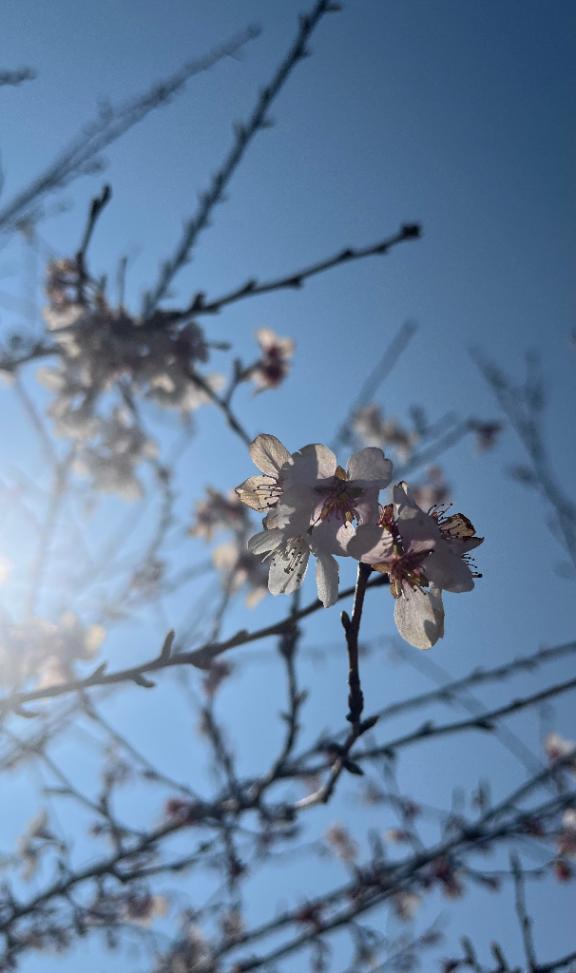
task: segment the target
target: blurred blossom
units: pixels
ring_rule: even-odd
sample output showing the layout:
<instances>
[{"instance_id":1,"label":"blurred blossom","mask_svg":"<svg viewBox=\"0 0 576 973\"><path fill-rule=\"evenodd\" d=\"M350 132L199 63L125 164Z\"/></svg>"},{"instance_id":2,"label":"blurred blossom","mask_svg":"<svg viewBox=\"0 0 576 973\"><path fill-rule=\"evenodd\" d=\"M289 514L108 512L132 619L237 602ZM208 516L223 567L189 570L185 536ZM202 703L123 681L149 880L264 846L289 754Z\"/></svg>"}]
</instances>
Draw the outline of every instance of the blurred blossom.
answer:
<instances>
[{"instance_id":1,"label":"blurred blossom","mask_svg":"<svg viewBox=\"0 0 576 973\"><path fill-rule=\"evenodd\" d=\"M216 533L228 531L232 536L226 541L215 548L212 553L213 564L221 575L223 587L231 592L236 592L242 589L247 589L246 604L250 607L255 607L267 593L267 572L257 558L248 551L247 542L252 526L246 506L241 502L234 491L226 495L214 488L208 486L205 498L197 502L194 519L188 533L209 542Z\"/></svg>"},{"instance_id":2,"label":"blurred blossom","mask_svg":"<svg viewBox=\"0 0 576 973\"><path fill-rule=\"evenodd\" d=\"M246 601L247 606L253 608L265 597L268 592L267 578L268 572L259 559L245 549L245 540L238 539L218 546L213 552L213 562L218 571L222 573L226 583L233 592L244 588L248 589Z\"/></svg>"},{"instance_id":3,"label":"blurred blossom","mask_svg":"<svg viewBox=\"0 0 576 973\"><path fill-rule=\"evenodd\" d=\"M41 619L35 619L19 624L12 624L4 619L0 631L0 679L5 685L18 686L32 677L36 680L39 689L74 678L74 662L91 659L98 651L105 637L105 630L99 625L86 626L71 612L64 613L57 624Z\"/></svg>"},{"instance_id":4,"label":"blurred blossom","mask_svg":"<svg viewBox=\"0 0 576 973\"><path fill-rule=\"evenodd\" d=\"M235 939L244 933L245 926L242 914L239 908L235 907L230 909L225 912L221 919L221 926L223 934L226 939Z\"/></svg>"},{"instance_id":5,"label":"blurred blossom","mask_svg":"<svg viewBox=\"0 0 576 973\"><path fill-rule=\"evenodd\" d=\"M258 361L250 370L250 377L256 386L258 391L275 388L285 379L289 371L294 348L294 343L292 339L278 336L272 329L262 328L256 334L261 351L261 357Z\"/></svg>"},{"instance_id":6,"label":"blurred blossom","mask_svg":"<svg viewBox=\"0 0 576 973\"><path fill-rule=\"evenodd\" d=\"M564 856L576 860L576 808L570 808L564 812L561 822L561 829L557 839L558 852L560 856Z\"/></svg>"},{"instance_id":7,"label":"blurred blossom","mask_svg":"<svg viewBox=\"0 0 576 973\"><path fill-rule=\"evenodd\" d=\"M339 824L332 824L326 833L326 841L332 848L337 856L344 862L349 864L356 860L358 853L358 846L349 833L346 828Z\"/></svg>"},{"instance_id":8,"label":"blurred blossom","mask_svg":"<svg viewBox=\"0 0 576 973\"><path fill-rule=\"evenodd\" d=\"M352 421L352 430L363 445L384 448L388 447L395 451L399 461L406 462L410 457L418 438L414 432L410 432L403 427L395 419L385 419L379 406L372 404L357 410Z\"/></svg>"},{"instance_id":9,"label":"blurred blossom","mask_svg":"<svg viewBox=\"0 0 576 973\"><path fill-rule=\"evenodd\" d=\"M35 874L39 866L42 854L51 847L63 848L62 842L50 831L47 811L43 808L29 822L24 832L19 838L17 842L19 862L21 866L21 876L24 881L30 880Z\"/></svg>"},{"instance_id":10,"label":"blurred blossom","mask_svg":"<svg viewBox=\"0 0 576 973\"><path fill-rule=\"evenodd\" d=\"M574 761L569 762L569 768L576 771L576 742L563 737L555 732L551 732L546 737L544 743L544 749L549 759L553 762L557 760L568 756L574 753Z\"/></svg>"},{"instance_id":11,"label":"blurred blossom","mask_svg":"<svg viewBox=\"0 0 576 973\"><path fill-rule=\"evenodd\" d=\"M157 918L164 916L168 910L168 904L167 900L164 896L152 894L148 892L140 892L132 891L127 894L125 898L125 915L127 920L137 924L147 926Z\"/></svg>"},{"instance_id":12,"label":"blurred blossom","mask_svg":"<svg viewBox=\"0 0 576 973\"><path fill-rule=\"evenodd\" d=\"M436 465L426 469L426 479L412 487L412 494L419 507L426 510L444 505L449 502L451 492L450 487L445 479L443 469Z\"/></svg>"},{"instance_id":13,"label":"blurred blossom","mask_svg":"<svg viewBox=\"0 0 576 973\"><path fill-rule=\"evenodd\" d=\"M137 475L138 465L144 460L154 459L157 451L155 443L145 435L129 410L123 407L118 407L113 410L111 415L105 419L95 418L91 430L91 440L80 445L77 451L74 466L79 474L90 479L94 489L108 493L115 493L128 499L137 499L143 495L143 487Z\"/></svg>"},{"instance_id":14,"label":"blurred blossom","mask_svg":"<svg viewBox=\"0 0 576 973\"><path fill-rule=\"evenodd\" d=\"M108 415L101 415L109 407L108 396L120 392L123 402L134 401L139 394L164 408L177 409L185 416L210 400L224 382L221 375L200 375L196 368L208 361L209 347L201 328L193 321L183 322L180 315L158 310L148 319L132 317L123 307L110 307L101 284L89 278L75 260L57 260L48 265L46 287L48 304L44 311L45 322L58 349L57 363L40 369L39 379L54 395L48 410L58 434L83 444L75 468L91 478L96 489L136 498L143 492L135 467L155 453L155 446L139 427L136 411L127 420L125 406L113 406Z\"/></svg>"},{"instance_id":15,"label":"blurred blossom","mask_svg":"<svg viewBox=\"0 0 576 973\"><path fill-rule=\"evenodd\" d=\"M475 434L477 447L480 453L491 449L495 446L502 431L502 423L495 421L471 420L470 427Z\"/></svg>"},{"instance_id":16,"label":"blurred blossom","mask_svg":"<svg viewBox=\"0 0 576 973\"><path fill-rule=\"evenodd\" d=\"M241 533L249 527L249 520L246 508L240 501L235 492L231 491L226 495L209 486L206 490L206 497L196 504L195 516L189 531L191 535L210 541L215 533L222 530L233 530Z\"/></svg>"},{"instance_id":17,"label":"blurred blossom","mask_svg":"<svg viewBox=\"0 0 576 973\"><path fill-rule=\"evenodd\" d=\"M191 925L186 930L160 959L153 969L153 973L216 973L215 959L208 942L200 928L196 925Z\"/></svg>"},{"instance_id":18,"label":"blurred blossom","mask_svg":"<svg viewBox=\"0 0 576 973\"><path fill-rule=\"evenodd\" d=\"M421 897L415 893L411 892L400 892L392 897L392 906L397 917L403 921L409 921L413 919L421 904Z\"/></svg>"}]
</instances>

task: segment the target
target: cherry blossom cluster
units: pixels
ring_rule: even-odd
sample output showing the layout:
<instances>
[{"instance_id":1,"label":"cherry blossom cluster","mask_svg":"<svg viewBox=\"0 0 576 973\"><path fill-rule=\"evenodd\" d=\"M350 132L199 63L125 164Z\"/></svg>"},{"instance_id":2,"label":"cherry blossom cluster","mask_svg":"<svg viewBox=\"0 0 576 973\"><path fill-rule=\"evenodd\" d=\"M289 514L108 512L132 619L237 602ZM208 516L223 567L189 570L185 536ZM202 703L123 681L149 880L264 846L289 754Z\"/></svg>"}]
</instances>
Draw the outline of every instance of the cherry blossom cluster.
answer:
<instances>
[{"instance_id":1,"label":"cherry blossom cluster","mask_svg":"<svg viewBox=\"0 0 576 973\"><path fill-rule=\"evenodd\" d=\"M330 449L323 444L310 444L291 454L276 437L263 433L252 442L249 453L261 473L247 479L235 489L238 496L248 507L265 514L262 531L249 538L248 549L269 560L268 590L274 595L293 593L301 586L311 554L315 557L318 598L326 608L338 600L338 557L351 557L388 577L390 590L395 600L394 618L400 635L418 648L430 648L444 633L443 591L459 593L473 589L476 574L468 555L482 542L470 521L462 514L447 515L445 508L421 509L405 481L392 486L392 502L380 503L380 492L391 485L392 464L379 447L367 447L352 455L345 470Z\"/></svg>"},{"instance_id":2,"label":"cherry blossom cluster","mask_svg":"<svg viewBox=\"0 0 576 973\"><path fill-rule=\"evenodd\" d=\"M109 303L102 285L88 276L76 260L55 260L48 265L46 289L48 302L43 316L59 353L55 363L39 371L39 379L54 395L47 410L58 434L73 441L76 460L73 467L91 480L91 486L97 490L117 493L127 498L138 498L143 491L137 470L143 462L153 459L157 453L156 445L143 431L136 405L139 396L164 408L177 409L184 416L208 401L223 380L221 376L199 374L197 368L208 360L210 346L197 323L181 321L180 315L159 311L147 319L131 316L121 304L115 307Z\"/></svg>"},{"instance_id":3,"label":"cherry blossom cluster","mask_svg":"<svg viewBox=\"0 0 576 973\"><path fill-rule=\"evenodd\" d=\"M143 462L154 460L158 452L155 444L143 430L137 408L139 398L179 412L184 420L201 405L216 401L225 377L198 370L208 362L210 349L228 350L228 344L207 342L202 329L183 312L157 310L147 317L132 316L120 301L116 306L109 301L103 283L88 275L83 260L57 259L48 264L46 282L47 305L44 309L44 320L57 349L56 362L40 370L38 377L54 396L47 410L58 434L74 442L75 470L90 479L93 489L116 493L133 500L144 492L138 472ZM278 387L288 374L294 346L292 339L279 336L271 328L261 328L256 334L260 356L248 367L237 362L227 401L239 383L251 381L258 392Z\"/></svg>"},{"instance_id":4,"label":"cherry blossom cluster","mask_svg":"<svg viewBox=\"0 0 576 973\"><path fill-rule=\"evenodd\" d=\"M194 366L208 360L209 346L200 327L194 322L183 323L179 315L160 311L146 319L131 316L122 305L112 307L99 283L83 278L75 261L59 260L49 264L46 290L49 302L44 311L45 321L60 349L60 360L57 367L44 373L44 378L66 398L70 400L68 412L74 411L73 403L85 408L96 391L109 388L121 378L129 380L149 398L163 405L189 412L208 400L206 393L194 379ZM217 383L216 377L205 381Z\"/></svg>"}]
</instances>

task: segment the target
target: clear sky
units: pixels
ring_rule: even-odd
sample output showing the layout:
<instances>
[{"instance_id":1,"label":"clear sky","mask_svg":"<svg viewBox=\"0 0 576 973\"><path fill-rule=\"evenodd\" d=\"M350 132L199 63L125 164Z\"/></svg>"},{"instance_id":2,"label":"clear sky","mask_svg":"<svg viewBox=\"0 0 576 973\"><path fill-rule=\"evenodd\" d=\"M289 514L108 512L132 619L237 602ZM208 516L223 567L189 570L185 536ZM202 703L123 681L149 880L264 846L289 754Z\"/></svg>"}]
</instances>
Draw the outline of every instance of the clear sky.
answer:
<instances>
[{"instance_id":1,"label":"clear sky","mask_svg":"<svg viewBox=\"0 0 576 973\"><path fill-rule=\"evenodd\" d=\"M367 372L403 320L416 321L420 331L378 397L386 413L403 418L415 402L436 419L449 411L497 418L497 408L469 354L473 345L521 378L526 350L539 351L550 396L548 431L551 452L565 483L575 482L576 462L573 421L576 353L569 340L574 327L575 185L576 6L567 0L350 0L339 15L326 18L311 41L313 56L299 67L272 110L276 125L258 136L174 291L174 302L187 299L199 288L214 296L252 276L274 277L349 246L371 244L411 220L423 223L423 240L313 280L299 293L283 292L240 303L205 325L211 338L230 341L247 361L254 353L254 331L265 324L297 341L293 375L280 391L256 397L241 392L239 402L249 432L273 432L293 450L310 441L329 441ZM105 152L107 171L81 179L52 201L67 203L67 210L46 220L39 232L52 250L64 256L76 248L88 200L106 178L115 193L94 238L93 270L113 275L120 256L129 255L128 296L134 308L178 238L182 224L230 143L232 123L250 112L258 86L265 84L293 35L300 2L208 0L100 0L98 4L4 0L0 14L0 67L34 67L39 77L21 88L0 90L3 202L31 178L91 119L100 100L123 101L253 22L263 31L242 53L190 82L185 92ZM444 463L457 501L487 539L478 556L484 576L472 596L448 599L447 637L432 657L452 675L574 637L574 583L556 575L561 554L547 528L547 513L534 495L523 491L505 472L522 454L510 430L494 453L480 456L467 441ZM252 472L244 449L228 437L217 414L198 413L198 435L190 451L183 502L191 504L208 482L226 490ZM279 676L273 664L261 663L225 689L225 700L250 767L259 762L262 726L276 709L266 697ZM337 657L319 671L304 662L302 679L312 684L311 725L317 728L335 721L344 704L345 665L341 646ZM508 894L494 930L495 901L480 898L443 908L455 915L454 929L487 945L491 938L516 940ZM428 683L408 668L390 666L383 656L368 660L369 703L372 708ZM538 917L538 942L546 959L571 946L565 923L570 893L553 887ZM405 781L433 803L446 804L451 767L429 763L425 747L405 761ZM19 320L6 295L21 295L27 272L21 243L0 250L0 325L10 330ZM466 739L449 750L461 763L461 787L493 769L491 744ZM129 716L139 736L169 761L145 714L163 720L163 691L154 702L134 697ZM337 644L341 634L335 609L310 625L312 641ZM391 636L391 611L371 600L366 632ZM87 970L121 970L121 964L83 946L81 956ZM76 960L29 959L24 971L74 969ZM5 435L18 428L8 393L1 391ZM558 731L574 735L573 709L558 705ZM286 606L268 598L258 621L277 619ZM537 743L541 728L535 719L520 724L527 743ZM494 772L501 787L519 771L505 760ZM240 603L229 623L231 631L247 622ZM138 633L152 645L160 632L147 623ZM246 693L262 701L246 715ZM503 699L501 689L483 697L487 705ZM253 908L265 902L270 890L259 890ZM541 677L527 676L521 688L533 688ZM339 811L354 821L355 810L344 804Z\"/></svg>"}]
</instances>

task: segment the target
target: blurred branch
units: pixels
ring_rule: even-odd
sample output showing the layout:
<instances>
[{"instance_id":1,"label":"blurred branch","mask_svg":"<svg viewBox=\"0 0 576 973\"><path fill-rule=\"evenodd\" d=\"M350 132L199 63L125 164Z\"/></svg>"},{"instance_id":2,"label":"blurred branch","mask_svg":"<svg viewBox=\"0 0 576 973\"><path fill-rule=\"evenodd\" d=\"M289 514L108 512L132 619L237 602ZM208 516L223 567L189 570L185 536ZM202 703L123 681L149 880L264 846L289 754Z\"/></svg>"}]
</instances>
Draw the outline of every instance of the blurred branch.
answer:
<instances>
[{"instance_id":1,"label":"blurred branch","mask_svg":"<svg viewBox=\"0 0 576 973\"><path fill-rule=\"evenodd\" d=\"M36 73L33 69L27 68L21 68L12 70L0 69L0 87L5 86L18 86L25 81L34 80L36 77Z\"/></svg>"},{"instance_id":2,"label":"blurred branch","mask_svg":"<svg viewBox=\"0 0 576 973\"><path fill-rule=\"evenodd\" d=\"M107 106L102 108L99 113L44 171L0 210L0 233L12 232L20 224L37 218L39 214L38 207L44 197L69 184L74 178L92 172L101 152L144 118L152 111L169 103L173 97L182 91L187 81L196 75L207 70L226 57L234 56L244 46L258 35L257 28L251 27L203 57L189 62L162 82L156 84L145 93L118 106Z\"/></svg>"},{"instance_id":3,"label":"blurred branch","mask_svg":"<svg viewBox=\"0 0 576 973\"><path fill-rule=\"evenodd\" d=\"M268 115L269 108L282 89L292 71L309 53L306 45L315 28L324 15L339 9L332 0L317 0L309 14L300 16L300 26L294 41L270 82L261 91L255 106L246 122L236 125L234 141L221 166L214 175L208 190L201 194L198 208L194 216L186 222L182 236L172 256L163 263L156 284L144 296L143 315L148 318L163 299L168 295L171 284L178 272L189 262L192 249L200 234L209 224L211 214L215 206L223 200L225 189L234 174L254 136L260 131L271 126L272 122Z\"/></svg>"},{"instance_id":4,"label":"blurred branch","mask_svg":"<svg viewBox=\"0 0 576 973\"><path fill-rule=\"evenodd\" d=\"M336 449L340 446L348 443L350 439L350 426L357 412L371 401L379 388L391 372L416 333L418 327L412 322L408 321L401 326L385 349L376 365L367 377L349 408L346 417L340 426L331 444L331 448ZM420 227L405 227L405 229L416 231L408 238L416 239L420 236Z\"/></svg>"},{"instance_id":5,"label":"blurred branch","mask_svg":"<svg viewBox=\"0 0 576 973\"><path fill-rule=\"evenodd\" d=\"M493 363L483 357L478 351L473 351L473 358L496 397L499 404L517 434L529 457L531 468L523 478L526 485L536 487L549 504L554 514L564 548L572 563L576 569L576 505L564 492L559 484L551 466L541 425L545 398L539 375L535 375L532 367L523 386L516 388L504 373ZM538 362L529 358L529 366L535 366Z\"/></svg>"}]
</instances>

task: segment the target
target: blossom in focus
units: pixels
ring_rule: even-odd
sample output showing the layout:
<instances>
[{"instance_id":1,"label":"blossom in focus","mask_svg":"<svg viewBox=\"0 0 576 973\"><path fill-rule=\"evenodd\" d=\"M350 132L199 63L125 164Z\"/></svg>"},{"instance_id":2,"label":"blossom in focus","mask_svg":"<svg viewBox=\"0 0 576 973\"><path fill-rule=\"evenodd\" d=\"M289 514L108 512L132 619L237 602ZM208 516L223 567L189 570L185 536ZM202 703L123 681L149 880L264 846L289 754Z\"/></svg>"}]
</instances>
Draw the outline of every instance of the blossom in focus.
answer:
<instances>
[{"instance_id":1,"label":"blossom in focus","mask_svg":"<svg viewBox=\"0 0 576 973\"><path fill-rule=\"evenodd\" d=\"M369 445L352 456L345 471L332 451L323 444L310 444L291 454L276 437L263 433L252 442L249 452L262 474L249 478L235 489L241 501L256 511L266 512L262 530L247 541L250 552L269 561L268 588L273 595L296 592L305 577L311 553L315 557L318 597L326 608L338 598L338 563L335 556L350 556L388 576L395 601L394 617L399 632L410 644L426 650L444 635L443 591L459 593L473 589L476 573L468 555L482 542L468 518L459 513L448 515L444 505L433 505L424 510L417 501L423 495L413 493L403 481L394 487L392 504L379 505L379 492L388 486L393 467L380 448Z\"/></svg>"},{"instance_id":2,"label":"blossom in focus","mask_svg":"<svg viewBox=\"0 0 576 973\"><path fill-rule=\"evenodd\" d=\"M251 476L236 487L235 491L242 503L254 510L264 512L277 505L280 499L289 497L294 503L300 499L302 507L304 496L298 497L298 485L305 482L312 482L315 478L316 473L311 464L313 457L303 452L291 454L277 438L269 434L261 434L254 439L249 448L250 456L262 475ZM313 499L309 498L310 509Z\"/></svg>"},{"instance_id":3,"label":"blossom in focus","mask_svg":"<svg viewBox=\"0 0 576 973\"><path fill-rule=\"evenodd\" d=\"M314 450L321 459L318 465L323 475L315 480L312 485L314 504L308 528L317 534L322 532L324 549L330 546L333 553L346 554L348 545L358 526L377 522L379 512L378 495L389 484L392 472L392 463L384 455L381 449L374 447L367 447L354 454L350 459L346 470L339 466L333 452L327 447L319 445L306 447L301 451ZM286 502L283 498L281 508L285 510ZM291 498L287 497L288 505Z\"/></svg>"},{"instance_id":4,"label":"blossom in focus","mask_svg":"<svg viewBox=\"0 0 576 973\"><path fill-rule=\"evenodd\" d=\"M325 606L333 604L338 595L338 567L333 555L346 556L348 544L354 536L357 524L376 523L379 511L378 500L379 491L389 483L393 466L380 449L369 447L353 455L346 470L340 466L332 450L322 444L311 444L292 454L273 436L265 434L257 437L250 446L251 457L264 475L251 477L235 489L240 499L255 510L267 510L263 531L251 538L248 545L251 552L270 558L269 589L272 594L291 593L299 587L306 572L310 553L316 557L318 596Z\"/></svg>"},{"instance_id":5,"label":"blossom in focus","mask_svg":"<svg viewBox=\"0 0 576 973\"><path fill-rule=\"evenodd\" d=\"M474 587L474 572L467 558L468 554L482 542L468 518L461 514L446 516L440 508L426 512L419 507L406 483L402 482L393 488L394 503L384 507L378 524L360 527L348 548L348 553L389 577L391 592L396 600L394 616L399 633L411 644L422 649L431 648L444 634L444 609L442 599L442 590L461 593Z\"/></svg>"},{"instance_id":6,"label":"blossom in focus","mask_svg":"<svg viewBox=\"0 0 576 973\"><path fill-rule=\"evenodd\" d=\"M476 537L473 525L464 515L459 513L447 516L443 513L441 508L426 512L419 507L410 492L407 484L403 482L394 487L394 504L395 520L403 545L407 546L414 542L433 540L433 549L426 559L425 574L429 583L447 591L460 592L471 590L474 586L474 572L467 558L468 554L483 542L483 538Z\"/></svg>"},{"instance_id":7,"label":"blossom in focus","mask_svg":"<svg viewBox=\"0 0 576 973\"><path fill-rule=\"evenodd\" d=\"M292 339L278 336L272 329L261 328L256 334L261 351L261 357L250 370L250 376L259 391L276 387L284 380L288 373L294 349L294 343Z\"/></svg>"},{"instance_id":8,"label":"blossom in focus","mask_svg":"<svg viewBox=\"0 0 576 973\"><path fill-rule=\"evenodd\" d=\"M333 451L322 444L311 444L292 454L274 436L263 434L255 438L250 447L250 456L264 475L251 477L235 488L240 500L253 509L267 512L266 528L292 528L293 534L315 530L321 525L330 525L324 533L334 533L333 553L345 553L346 544L345 533L351 536L352 524L376 521L378 514L378 494L390 481L393 466L380 449L370 447L352 455L346 471L339 465ZM339 538L335 538L341 528L350 528Z\"/></svg>"},{"instance_id":9,"label":"blossom in focus","mask_svg":"<svg viewBox=\"0 0 576 973\"><path fill-rule=\"evenodd\" d=\"M272 528L259 532L248 541L248 548L252 554L263 555L269 559L268 589L273 595L294 593L301 585L307 570L310 554L314 555L317 560L316 577L318 597L324 607L328 607L336 601L338 596L338 563L331 553L322 550L321 546L313 543L310 535L292 535L288 529Z\"/></svg>"}]
</instances>

